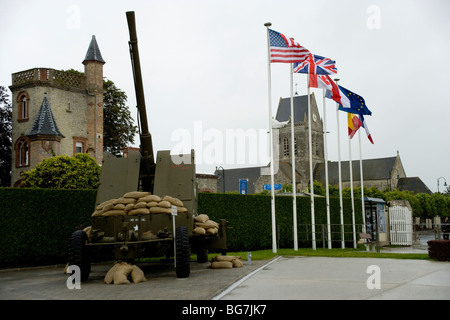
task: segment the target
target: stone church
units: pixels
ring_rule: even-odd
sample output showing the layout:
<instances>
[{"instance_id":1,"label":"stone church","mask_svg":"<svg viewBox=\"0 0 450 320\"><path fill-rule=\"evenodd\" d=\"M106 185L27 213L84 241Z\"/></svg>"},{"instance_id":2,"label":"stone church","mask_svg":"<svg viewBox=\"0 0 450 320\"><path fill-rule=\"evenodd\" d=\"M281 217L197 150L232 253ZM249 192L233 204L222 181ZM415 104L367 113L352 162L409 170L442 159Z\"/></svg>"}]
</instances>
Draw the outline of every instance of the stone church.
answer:
<instances>
[{"instance_id":1,"label":"stone church","mask_svg":"<svg viewBox=\"0 0 450 320\"><path fill-rule=\"evenodd\" d=\"M95 36L93 35L83 62L84 68L84 74L72 71L63 71L45 67L29 69L12 74L12 85L9 87L12 93L12 167L11 186L19 186L21 181L21 173L32 169L44 159L57 155L67 155L72 156L78 153L88 153L96 159L97 163L101 164L103 156L103 67L105 63L100 52Z\"/></svg>"},{"instance_id":2,"label":"stone church","mask_svg":"<svg viewBox=\"0 0 450 320\"><path fill-rule=\"evenodd\" d=\"M292 165L291 144L294 143L296 184L296 191L301 192L306 192L310 182L309 161L308 96L294 96L294 141L291 141L290 106L290 98L280 98L275 120L283 124L281 128L274 130L274 137L278 136L278 141L274 141L274 154L278 154L278 160L275 164L274 184L283 186L285 183L292 184ZM432 193L419 177L407 177L398 151L396 156L376 159L367 159L362 161L363 168L364 186L368 188L375 187L381 190L386 188L412 191L416 193ZM256 167L218 170L214 174L218 177L217 192L231 192L239 191L239 182L242 178L247 180L247 193L261 193L271 182L268 167ZM311 93L311 126L313 173L314 180L321 182L325 187L325 167L323 123L318 110L314 94ZM338 162L328 161L329 184L338 186ZM349 161L341 161L342 183L344 188L350 186ZM354 187L360 186L360 169L358 160L352 162L353 183Z\"/></svg>"}]
</instances>

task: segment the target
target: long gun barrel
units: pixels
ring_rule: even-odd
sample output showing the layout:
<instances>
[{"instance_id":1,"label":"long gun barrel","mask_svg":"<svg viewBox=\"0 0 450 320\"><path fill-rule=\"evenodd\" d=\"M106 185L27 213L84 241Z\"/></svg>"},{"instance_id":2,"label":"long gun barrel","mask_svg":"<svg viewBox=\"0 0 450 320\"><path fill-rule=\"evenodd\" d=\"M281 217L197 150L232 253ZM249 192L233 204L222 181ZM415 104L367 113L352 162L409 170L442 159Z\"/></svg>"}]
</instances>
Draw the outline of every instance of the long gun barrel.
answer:
<instances>
[{"instance_id":1,"label":"long gun barrel","mask_svg":"<svg viewBox=\"0 0 450 320\"><path fill-rule=\"evenodd\" d=\"M129 47L131 59L134 80L136 96L140 130L140 148L142 156L141 162L140 173L141 186L143 191L148 191L153 193L155 172L155 160L153 150L152 138L148 128L145 100L139 56L137 35L136 31L135 14L132 10L131 12L126 12L130 38L129 43Z\"/></svg>"}]
</instances>

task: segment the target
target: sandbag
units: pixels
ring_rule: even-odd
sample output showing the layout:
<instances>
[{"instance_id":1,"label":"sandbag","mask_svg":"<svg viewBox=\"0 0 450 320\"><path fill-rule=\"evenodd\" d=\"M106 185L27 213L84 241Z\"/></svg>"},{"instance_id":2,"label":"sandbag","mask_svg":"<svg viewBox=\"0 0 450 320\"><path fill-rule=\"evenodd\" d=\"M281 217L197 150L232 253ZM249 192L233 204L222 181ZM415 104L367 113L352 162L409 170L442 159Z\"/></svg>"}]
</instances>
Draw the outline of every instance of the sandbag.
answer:
<instances>
[{"instance_id":1,"label":"sandbag","mask_svg":"<svg viewBox=\"0 0 450 320\"><path fill-rule=\"evenodd\" d=\"M150 212L148 208L136 208L138 209L133 209L129 211L128 210L128 215L134 215L145 214L149 214Z\"/></svg>"},{"instance_id":2,"label":"sandbag","mask_svg":"<svg viewBox=\"0 0 450 320\"><path fill-rule=\"evenodd\" d=\"M126 212L123 210L110 210L108 211L104 212L103 211L102 216L121 216L126 215Z\"/></svg>"},{"instance_id":3,"label":"sandbag","mask_svg":"<svg viewBox=\"0 0 450 320\"><path fill-rule=\"evenodd\" d=\"M199 222L195 222L195 226L197 226L205 228L205 229L214 228L214 227L217 228L219 227L219 224L211 220L209 220L203 223Z\"/></svg>"},{"instance_id":4,"label":"sandbag","mask_svg":"<svg viewBox=\"0 0 450 320\"><path fill-rule=\"evenodd\" d=\"M172 212L171 208L167 208L156 206L157 207L152 207L149 209L151 214L171 214Z\"/></svg>"},{"instance_id":5,"label":"sandbag","mask_svg":"<svg viewBox=\"0 0 450 320\"><path fill-rule=\"evenodd\" d=\"M161 200L166 201L167 201L173 205L180 207L183 207L183 203L180 199L176 198L175 198L167 195Z\"/></svg>"},{"instance_id":6,"label":"sandbag","mask_svg":"<svg viewBox=\"0 0 450 320\"><path fill-rule=\"evenodd\" d=\"M122 264L115 270L114 274L113 281L115 285L122 284L129 284L130 282L128 279L128 274L129 276L132 270L133 270L133 266L130 265L125 263L126 264Z\"/></svg>"},{"instance_id":7,"label":"sandbag","mask_svg":"<svg viewBox=\"0 0 450 320\"><path fill-rule=\"evenodd\" d=\"M121 264L122 263L117 263L112 266L107 273L104 278L104 282L107 284L109 284L113 283L114 278L114 274L117 269Z\"/></svg>"},{"instance_id":8,"label":"sandbag","mask_svg":"<svg viewBox=\"0 0 450 320\"><path fill-rule=\"evenodd\" d=\"M204 234L202 235L206 234L206 230L204 228L200 227L197 227L193 229L193 233L198 234Z\"/></svg>"},{"instance_id":9,"label":"sandbag","mask_svg":"<svg viewBox=\"0 0 450 320\"><path fill-rule=\"evenodd\" d=\"M123 198L132 198L136 199L144 197L151 194L149 192L134 191L132 192L124 193Z\"/></svg>"},{"instance_id":10,"label":"sandbag","mask_svg":"<svg viewBox=\"0 0 450 320\"><path fill-rule=\"evenodd\" d=\"M130 203L134 204L136 203L136 199L132 198L121 198L117 199L112 203L116 205L117 204L130 204Z\"/></svg>"},{"instance_id":11,"label":"sandbag","mask_svg":"<svg viewBox=\"0 0 450 320\"><path fill-rule=\"evenodd\" d=\"M197 222L204 223L209 220L209 219L208 215L204 214L201 214L199 215L195 217L194 216L194 221Z\"/></svg>"},{"instance_id":12,"label":"sandbag","mask_svg":"<svg viewBox=\"0 0 450 320\"><path fill-rule=\"evenodd\" d=\"M177 207L177 213L184 213L188 212L188 209L184 207Z\"/></svg>"},{"instance_id":13,"label":"sandbag","mask_svg":"<svg viewBox=\"0 0 450 320\"><path fill-rule=\"evenodd\" d=\"M135 208L133 207L135 206L134 203L128 203L130 204L126 204L124 210L125 211L127 212Z\"/></svg>"},{"instance_id":14,"label":"sandbag","mask_svg":"<svg viewBox=\"0 0 450 320\"><path fill-rule=\"evenodd\" d=\"M142 202L138 202L134 205L134 209L143 208L147 208L147 202L144 202L140 201Z\"/></svg>"},{"instance_id":15,"label":"sandbag","mask_svg":"<svg viewBox=\"0 0 450 320\"><path fill-rule=\"evenodd\" d=\"M95 210L93 214L92 213L92 217L99 216L101 216L103 212L101 209L99 210Z\"/></svg>"},{"instance_id":16,"label":"sandbag","mask_svg":"<svg viewBox=\"0 0 450 320\"><path fill-rule=\"evenodd\" d=\"M116 210L124 210L126 206L124 206L126 205L121 203L119 204L114 205L113 209Z\"/></svg>"},{"instance_id":17,"label":"sandbag","mask_svg":"<svg viewBox=\"0 0 450 320\"><path fill-rule=\"evenodd\" d=\"M145 277L144 273L138 266L134 265L133 264L131 274L132 282L134 283L138 283L147 281L147 279Z\"/></svg>"},{"instance_id":18,"label":"sandbag","mask_svg":"<svg viewBox=\"0 0 450 320\"><path fill-rule=\"evenodd\" d=\"M83 230L86 234L88 237L89 239L92 228L92 226L89 226L83 229Z\"/></svg>"},{"instance_id":19,"label":"sandbag","mask_svg":"<svg viewBox=\"0 0 450 320\"><path fill-rule=\"evenodd\" d=\"M233 268L238 268L243 267L243 264L241 259L234 259L233 261L232 259Z\"/></svg>"},{"instance_id":20,"label":"sandbag","mask_svg":"<svg viewBox=\"0 0 450 320\"><path fill-rule=\"evenodd\" d=\"M115 205L112 203L108 203L110 204L106 204L102 209L102 212L105 212L110 210L114 208Z\"/></svg>"},{"instance_id":21,"label":"sandbag","mask_svg":"<svg viewBox=\"0 0 450 320\"><path fill-rule=\"evenodd\" d=\"M213 261L211 264L211 268L216 269L224 269L233 268L233 263L230 261Z\"/></svg>"},{"instance_id":22,"label":"sandbag","mask_svg":"<svg viewBox=\"0 0 450 320\"><path fill-rule=\"evenodd\" d=\"M151 201L160 202L162 200L159 196L155 195L147 195L147 196L139 198L138 201L141 202L153 202Z\"/></svg>"},{"instance_id":23,"label":"sandbag","mask_svg":"<svg viewBox=\"0 0 450 320\"><path fill-rule=\"evenodd\" d=\"M218 228L214 228L216 227L212 228L208 228L206 231L207 234L209 234L213 235L218 233Z\"/></svg>"},{"instance_id":24,"label":"sandbag","mask_svg":"<svg viewBox=\"0 0 450 320\"><path fill-rule=\"evenodd\" d=\"M167 208L171 208L172 205L169 201L163 200L157 204L159 205L157 206Z\"/></svg>"},{"instance_id":25,"label":"sandbag","mask_svg":"<svg viewBox=\"0 0 450 320\"><path fill-rule=\"evenodd\" d=\"M154 207L158 206L158 202L154 201L150 201L152 202L148 202L146 203L148 208Z\"/></svg>"},{"instance_id":26,"label":"sandbag","mask_svg":"<svg viewBox=\"0 0 450 320\"><path fill-rule=\"evenodd\" d=\"M238 256L232 256L222 255L218 255L213 258L213 261L228 261L230 262L236 259L240 259L240 257Z\"/></svg>"},{"instance_id":27,"label":"sandbag","mask_svg":"<svg viewBox=\"0 0 450 320\"><path fill-rule=\"evenodd\" d=\"M97 206L95 209L98 210L102 210L104 206L108 204L112 203L117 199L112 199L105 201L101 203L98 205Z\"/></svg>"}]
</instances>

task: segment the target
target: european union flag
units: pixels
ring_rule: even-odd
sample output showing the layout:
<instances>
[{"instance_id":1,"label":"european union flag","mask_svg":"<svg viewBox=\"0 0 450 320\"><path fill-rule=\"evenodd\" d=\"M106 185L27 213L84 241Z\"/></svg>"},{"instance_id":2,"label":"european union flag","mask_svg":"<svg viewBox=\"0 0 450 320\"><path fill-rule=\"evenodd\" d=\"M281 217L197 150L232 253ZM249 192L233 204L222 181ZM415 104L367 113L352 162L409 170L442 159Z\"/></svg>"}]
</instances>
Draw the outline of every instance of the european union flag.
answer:
<instances>
[{"instance_id":1,"label":"european union flag","mask_svg":"<svg viewBox=\"0 0 450 320\"><path fill-rule=\"evenodd\" d=\"M367 107L363 98L360 96L341 86L338 86L339 88L340 97L339 110L355 114L366 115L371 115L372 113Z\"/></svg>"}]
</instances>

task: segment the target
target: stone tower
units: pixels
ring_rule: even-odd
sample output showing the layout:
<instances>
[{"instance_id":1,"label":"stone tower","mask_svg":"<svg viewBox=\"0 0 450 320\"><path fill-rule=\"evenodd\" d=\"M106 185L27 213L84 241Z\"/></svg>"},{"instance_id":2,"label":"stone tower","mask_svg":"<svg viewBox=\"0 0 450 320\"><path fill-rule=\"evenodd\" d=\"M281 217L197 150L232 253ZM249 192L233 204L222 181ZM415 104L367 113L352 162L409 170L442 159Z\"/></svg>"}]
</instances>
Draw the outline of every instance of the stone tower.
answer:
<instances>
[{"instance_id":1,"label":"stone tower","mask_svg":"<svg viewBox=\"0 0 450 320\"><path fill-rule=\"evenodd\" d=\"M290 122L283 127L279 129L279 160L290 164L292 160L291 149L291 144L294 143L295 163L296 170L300 175L300 182L296 179L297 184L300 184L299 189L301 190L306 188L310 179L309 166L310 159L309 154L309 131L308 126L309 120L307 95L303 96L294 96L294 141L291 141L291 127ZM324 163L324 157L323 123L319 113L314 94L311 94L311 118L312 153L313 169L319 163ZM290 102L290 98L280 99L276 119L280 122L291 121Z\"/></svg>"},{"instance_id":2,"label":"stone tower","mask_svg":"<svg viewBox=\"0 0 450 320\"><path fill-rule=\"evenodd\" d=\"M93 35L84 60L85 74L73 70L65 71L48 68L34 68L12 74L12 85L9 87L12 93L12 136L13 148L12 153L11 186L19 186L21 181L21 173L32 169L45 158L61 155L73 156L77 153L88 153L96 159L97 163L101 164L103 155L103 66L105 62L102 57L96 39Z\"/></svg>"},{"instance_id":3,"label":"stone tower","mask_svg":"<svg viewBox=\"0 0 450 320\"><path fill-rule=\"evenodd\" d=\"M101 165L103 152L103 66L105 63L101 55L95 36L93 35L83 63L85 67L86 85L88 100L87 120L88 146L87 153L90 153Z\"/></svg>"}]
</instances>

